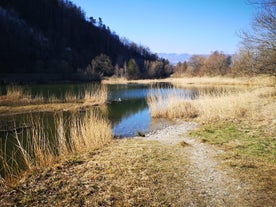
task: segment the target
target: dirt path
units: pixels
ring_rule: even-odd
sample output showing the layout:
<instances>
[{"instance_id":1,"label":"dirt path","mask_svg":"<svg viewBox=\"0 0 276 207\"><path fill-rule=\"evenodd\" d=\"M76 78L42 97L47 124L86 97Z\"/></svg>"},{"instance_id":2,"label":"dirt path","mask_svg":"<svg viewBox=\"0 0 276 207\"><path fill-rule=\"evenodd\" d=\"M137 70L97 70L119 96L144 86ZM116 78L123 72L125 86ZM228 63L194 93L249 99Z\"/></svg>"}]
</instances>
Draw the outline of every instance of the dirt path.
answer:
<instances>
[{"instance_id":1,"label":"dirt path","mask_svg":"<svg viewBox=\"0 0 276 207\"><path fill-rule=\"evenodd\" d=\"M241 175L234 169L229 166L222 164L223 160L216 156L222 156L225 152L207 144L188 137L184 134L197 126L193 123L180 123L149 134L142 138L115 140L104 148L85 154L75 156L63 162L54 165L42 171L35 172L25 177L16 186L6 186L0 183L0 206L116 206L120 207L145 206L173 206L177 207L208 206L233 206L237 207L254 206L274 206L275 200L274 191L258 192L253 190L252 183L248 183L248 178L243 180ZM274 184L268 182L269 186Z\"/></svg>"},{"instance_id":2,"label":"dirt path","mask_svg":"<svg viewBox=\"0 0 276 207\"><path fill-rule=\"evenodd\" d=\"M250 202L250 195L251 193L249 187L242 181L233 176L233 171L228 168L221 169L218 162L217 155L224 153L223 150L219 150L209 145L207 145L189 137L182 136L190 130L196 128L196 123L183 123L181 124L177 124L147 135L146 140L156 140L168 145L173 145L181 143L185 146L181 152L181 156L185 157L189 159L189 163L186 167L188 172L185 182L189 189L190 198L189 206L198 206L199 204L205 206L252 206L252 199Z\"/></svg>"}]
</instances>

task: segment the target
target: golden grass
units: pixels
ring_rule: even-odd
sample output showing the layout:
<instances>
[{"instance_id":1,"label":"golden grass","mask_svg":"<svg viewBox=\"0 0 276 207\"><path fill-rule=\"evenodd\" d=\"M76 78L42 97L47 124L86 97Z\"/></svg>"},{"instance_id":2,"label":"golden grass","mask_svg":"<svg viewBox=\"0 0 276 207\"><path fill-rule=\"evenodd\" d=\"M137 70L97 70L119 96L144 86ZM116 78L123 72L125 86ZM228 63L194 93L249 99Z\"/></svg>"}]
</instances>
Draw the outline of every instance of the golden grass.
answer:
<instances>
[{"instance_id":1,"label":"golden grass","mask_svg":"<svg viewBox=\"0 0 276 207\"><path fill-rule=\"evenodd\" d=\"M160 95L155 96L151 94L148 98L148 102L150 111L152 117L164 117L173 119L175 118L194 119L204 124L211 123L215 123L219 121L255 120L264 121L266 125L271 126L275 124L276 110L276 104L275 99L276 93L274 87L266 87L260 88L251 89L239 92L226 92L223 90L216 93L208 94L200 94L198 98L194 100L186 100L182 97L169 94L165 97Z\"/></svg>"},{"instance_id":2,"label":"golden grass","mask_svg":"<svg viewBox=\"0 0 276 207\"><path fill-rule=\"evenodd\" d=\"M188 205L190 197L189 186L185 183L187 171L186 169L188 162L185 156L181 155L181 146L165 146L158 142L143 141L135 139L130 139L126 140L119 140L106 147L87 154L83 154L53 166L42 173L28 177L22 182L28 186L25 190L22 184L18 185L16 193L10 194L2 199L2 204L9 203L10 205L15 204L14 200L23 206L44 206L43 202L47 201L46 205L53 206L78 206L80 205L89 206L177 206ZM195 193L195 201L200 202L197 191ZM22 191L26 192L23 195Z\"/></svg>"},{"instance_id":3,"label":"golden grass","mask_svg":"<svg viewBox=\"0 0 276 207\"><path fill-rule=\"evenodd\" d=\"M235 78L223 76L209 77L176 77L172 76L168 78L164 79L155 79L133 80L128 80L125 78L113 78L107 79L102 81L103 84L120 84L135 83L148 84L162 82L168 82L178 86L182 86L195 85L197 86L202 85L212 85L210 86L219 85L230 85L235 86L233 85L240 86L244 85L249 86L275 86L276 84L276 77L272 76L262 75L257 75L259 76L249 77L239 77Z\"/></svg>"},{"instance_id":4,"label":"golden grass","mask_svg":"<svg viewBox=\"0 0 276 207\"><path fill-rule=\"evenodd\" d=\"M15 158L8 156L5 143L0 143L3 150L0 151L0 163L3 168L4 173L8 178L18 175L22 166L22 161L23 161L25 169L31 170L44 168L52 165L56 161L81 152L88 152L100 147L111 141L113 136L112 133L111 125L100 113L95 110L91 110L86 112L84 115L80 113L71 115L70 119L65 119L62 113L56 115L55 119L54 130L46 133L45 124L40 120L35 120L31 117L29 121L34 126L26 131L26 135L22 137L20 133L13 132L13 134L17 149L15 153L20 154L21 160L19 163Z\"/></svg>"},{"instance_id":5,"label":"golden grass","mask_svg":"<svg viewBox=\"0 0 276 207\"><path fill-rule=\"evenodd\" d=\"M111 144L90 153L86 153L75 156L65 161L55 164L39 173L34 173L24 179L17 185L12 186L8 189L3 188L2 198L0 202L3 206L12 206L16 205L27 206L188 206L192 203L196 206L204 206L208 205L219 206L214 204L214 196L208 192L209 188L205 191L208 186L204 186L198 185L199 174L198 170L193 174L190 172L195 168L189 159L189 150L193 148L183 143L175 145L164 145L156 141L133 139L124 139L120 140L114 140ZM219 192L233 193L235 196L239 192L242 194L234 199L225 194L224 204L227 206L234 206L238 203L242 206L273 206L275 199L274 197L275 187L272 182L275 181L275 166L269 170L267 166L257 165L253 168L250 160L234 164L238 166L229 170L228 160L228 159L218 163L218 169L223 170L221 176L236 178L241 181L241 188L245 188L249 193L243 194L244 191L232 192L236 189L218 184L212 180L222 179L215 177L210 181ZM208 182L208 174L203 182ZM203 178L205 172L201 171ZM217 204L221 200L216 200Z\"/></svg>"},{"instance_id":6,"label":"golden grass","mask_svg":"<svg viewBox=\"0 0 276 207\"><path fill-rule=\"evenodd\" d=\"M24 91L22 87L15 85L9 85L11 86L7 86L7 92L5 96L0 96L0 105L7 105L22 104L41 103L45 102L44 101L44 99L42 96L38 96L32 97L32 96L29 91Z\"/></svg>"},{"instance_id":7,"label":"golden grass","mask_svg":"<svg viewBox=\"0 0 276 207\"><path fill-rule=\"evenodd\" d=\"M171 119L178 118L193 118L197 116L197 110L191 105L189 101L187 101L185 97L184 97L175 90L171 89L173 91L165 95L160 91L156 94L152 93L147 97L147 101L149 106L150 112L152 117L157 118L167 118Z\"/></svg>"},{"instance_id":8,"label":"golden grass","mask_svg":"<svg viewBox=\"0 0 276 207\"><path fill-rule=\"evenodd\" d=\"M96 88L88 88L85 90L84 99L84 103L95 103L102 104L106 102L108 94L107 87L105 85L101 85Z\"/></svg>"},{"instance_id":9,"label":"golden grass","mask_svg":"<svg viewBox=\"0 0 276 207\"><path fill-rule=\"evenodd\" d=\"M106 101L107 95L107 87L104 85L98 85L100 86L94 85L89 87L85 89L83 97L80 93L78 94L74 94L76 93L70 91L66 91L64 100L63 98L58 98L54 96L51 96L47 98L45 98L41 95L35 96L33 98L29 91L24 91L22 87L15 85L11 85L13 86L7 86L7 91L6 95L0 96L0 105L4 106L5 105L23 105L27 104L58 103L72 103L79 102L77 103L88 102L94 102L103 103Z\"/></svg>"},{"instance_id":10,"label":"golden grass","mask_svg":"<svg viewBox=\"0 0 276 207\"><path fill-rule=\"evenodd\" d=\"M50 96L46 101L42 96L30 97L32 96L25 92L24 93L22 88L15 86L10 87L12 88L7 90L7 95L3 96L0 96L0 115L7 115L21 113L26 113L40 111L65 111L76 110L80 108L84 108L97 105L101 105L106 102L108 93L107 88L104 84L99 86L94 86L90 88L85 89L84 95L79 94L75 94L71 92L66 92L64 100L58 98L54 96Z\"/></svg>"},{"instance_id":11,"label":"golden grass","mask_svg":"<svg viewBox=\"0 0 276 207\"><path fill-rule=\"evenodd\" d=\"M100 82L103 84L125 84L129 83L129 79L128 81L125 77L111 77L106 79L105 79Z\"/></svg>"},{"instance_id":12,"label":"golden grass","mask_svg":"<svg viewBox=\"0 0 276 207\"><path fill-rule=\"evenodd\" d=\"M220 85L234 85L259 86L275 86L276 82L276 78L272 76L260 75L259 76L251 77L241 77L235 78L218 76L216 77L186 77L174 78L170 78L170 82L171 82L176 85L180 86L195 85L213 85L211 86Z\"/></svg>"}]
</instances>

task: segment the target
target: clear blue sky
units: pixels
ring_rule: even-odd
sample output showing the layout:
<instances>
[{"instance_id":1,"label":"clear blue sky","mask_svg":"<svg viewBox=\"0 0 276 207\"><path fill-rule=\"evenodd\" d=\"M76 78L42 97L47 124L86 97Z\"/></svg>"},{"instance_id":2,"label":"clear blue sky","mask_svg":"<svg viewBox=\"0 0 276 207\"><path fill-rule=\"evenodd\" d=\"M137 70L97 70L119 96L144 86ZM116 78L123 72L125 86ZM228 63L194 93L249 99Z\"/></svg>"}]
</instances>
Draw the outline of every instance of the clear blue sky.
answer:
<instances>
[{"instance_id":1,"label":"clear blue sky","mask_svg":"<svg viewBox=\"0 0 276 207\"><path fill-rule=\"evenodd\" d=\"M203 54L208 54L216 50L228 53L233 53L238 50L240 39L237 34L241 31L249 28L255 11L253 6L248 4L245 0L72 0L74 3L82 8L88 17L92 16L97 19L101 17L103 21L111 30L116 32L121 37L125 37L132 41L150 48L152 52Z\"/></svg>"}]
</instances>

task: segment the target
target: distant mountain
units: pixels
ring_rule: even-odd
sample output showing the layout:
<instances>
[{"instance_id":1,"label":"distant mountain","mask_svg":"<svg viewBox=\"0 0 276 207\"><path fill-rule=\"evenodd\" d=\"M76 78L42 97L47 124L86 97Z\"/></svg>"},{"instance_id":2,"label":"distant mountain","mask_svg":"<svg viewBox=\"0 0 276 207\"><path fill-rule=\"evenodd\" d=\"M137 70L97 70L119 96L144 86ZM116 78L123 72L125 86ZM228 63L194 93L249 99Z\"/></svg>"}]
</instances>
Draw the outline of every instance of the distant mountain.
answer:
<instances>
[{"instance_id":1,"label":"distant mountain","mask_svg":"<svg viewBox=\"0 0 276 207\"><path fill-rule=\"evenodd\" d=\"M169 60L171 64L175 65L179 62L181 62L188 61L191 56L190 54L186 53L179 54L175 53L158 53L158 56Z\"/></svg>"}]
</instances>

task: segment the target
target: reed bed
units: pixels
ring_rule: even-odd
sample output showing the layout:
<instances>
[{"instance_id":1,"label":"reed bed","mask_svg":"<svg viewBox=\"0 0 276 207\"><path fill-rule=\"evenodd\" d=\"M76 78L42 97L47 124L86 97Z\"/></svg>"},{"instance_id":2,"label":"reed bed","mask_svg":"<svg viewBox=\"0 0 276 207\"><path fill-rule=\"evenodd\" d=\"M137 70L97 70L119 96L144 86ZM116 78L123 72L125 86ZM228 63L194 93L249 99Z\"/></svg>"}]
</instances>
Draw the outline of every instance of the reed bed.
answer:
<instances>
[{"instance_id":1,"label":"reed bed","mask_svg":"<svg viewBox=\"0 0 276 207\"><path fill-rule=\"evenodd\" d=\"M260 117L261 111L264 114L275 113L271 111L273 107L276 112L275 94L276 94L274 87L267 87L261 88L243 90L240 92L234 92L223 90L214 91L210 94L203 93L199 93L199 96L193 100L186 100L182 97L169 94L166 97L154 94L150 94L147 100L152 117L176 119L182 118L188 120L192 119L204 124L213 123L220 121L230 121L247 119L256 119ZM269 123L273 121L273 117L263 117L263 119L268 119Z\"/></svg>"},{"instance_id":2,"label":"reed bed","mask_svg":"<svg viewBox=\"0 0 276 207\"><path fill-rule=\"evenodd\" d=\"M84 102L87 103L95 103L102 104L106 102L108 94L108 91L106 85L100 85L100 86L92 88L88 88L85 90L84 97Z\"/></svg>"},{"instance_id":3,"label":"reed bed","mask_svg":"<svg viewBox=\"0 0 276 207\"><path fill-rule=\"evenodd\" d=\"M129 83L129 79L128 81L127 78L123 77L110 77L110 78L102 80L102 84L125 84Z\"/></svg>"},{"instance_id":4,"label":"reed bed","mask_svg":"<svg viewBox=\"0 0 276 207\"><path fill-rule=\"evenodd\" d=\"M217 85L218 86L271 86L275 86L276 84L276 77L272 76L264 75L260 75L249 77L229 77L225 76L205 77L207 76L199 77L185 77L187 76L179 77L175 77L173 74L171 77L164 79L154 79L132 80L128 80L125 78L110 78L102 81L102 83L107 84L121 84L134 83L149 84L161 82L167 82L171 83L176 86L187 86L194 85L198 86L202 85L204 86L208 85L213 86Z\"/></svg>"},{"instance_id":5,"label":"reed bed","mask_svg":"<svg viewBox=\"0 0 276 207\"><path fill-rule=\"evenodd\" d=\"M223 86L221 85L228 86L226 85L233 86L275 86L276 82L276 78L272 76L260 75L259 76L249 77L239 77L235 78L229 77L223 77L219 76L213 77L188 77L172 78L168 79L175 85L179 86L196 85L208 85L217 86L215 85Z\"/></svg>"},{"instance_id":6,"label":"reed bed","mask_svg":"<svg viewBox=\"0 0 276 207\"><path fill-rule=\"evenodd\" d=\"M51 130L47 128L48 124L34 118L30 118L29 122L32 122L33 126L32 128L23 132L14 132L7 137L3 137L0 140L6 140L1 143L0 154L0 171L3 177L10 178L19 175L22 170L30 170L41 169L50 166L58 160L67 158L81 152L88 152L100 147L110 142L113 136L110 122L97 111L95 109L84 113L73 113L68 117L64 117L63 113L56 114L54 124ZM13 152L8 152L7 146L7 139L13 139L14 145Z\"/></svg>"},{"instance_id":7,"label":"reed bed","mask_svg":"<svg viewBox=\"0 0 276 207\"><path fill-rule=\"evenodd\" d=\"M0 96L0 114L5 115L3 114L22 113L40 111L50 111L71 110L75 110L79 108L88 107L96 105L101 105L105 103L107 99L108 93L106 85L91 85L91 86L82 91L77 92L79 93L74 93L71 91L66 91L64 97L59 98L53 95L49 95L48 97L43 97L43 95L39 95L33 96L28 91L24 91L22 87L18 86L11 86L7 87L7 94Z\"/></svg>"},{"instance_id":8,"label":"reed bed","mask_svg":"<svg viewBox=\"0 0 276 207\"><path fill-rule=\"evenodd\" d=\"M30 104L53 103L79 103L88 102L95 103L95 102L99 103L103 103L106 101L107 97L107 87L104 85L92 85L89 87L85 88L84 92L79 91L77 94L75 92L71 91L66 91L65 94L64 98L62 97L59 98L53 95L51 95L47 97L43 97L43 95L31 95L31 92L27 90L23 90L23 88L19 86L15 85L11 85L6 88L7 91L5 95L0 96L0 105L19 105Z\"/></svg>"},{"instance_id":9,"label":"reed bed","mask_svg":"<svg viewBox=\"0 0 276 207\"><path fill-rule=\"evenodd\" d=\"M28 104L37 103L37 104L45 102L43 96L41 95L32 96L30 92L28 91L24 91L22 87L15 85L11 85L6 87L7 90L6 95L4 95L0 96L0 105L11 105L24 104Z\"/></svg>"}]
</instances>

